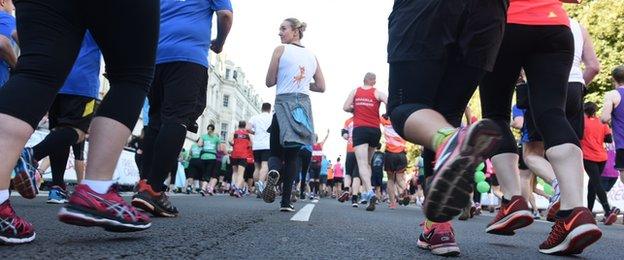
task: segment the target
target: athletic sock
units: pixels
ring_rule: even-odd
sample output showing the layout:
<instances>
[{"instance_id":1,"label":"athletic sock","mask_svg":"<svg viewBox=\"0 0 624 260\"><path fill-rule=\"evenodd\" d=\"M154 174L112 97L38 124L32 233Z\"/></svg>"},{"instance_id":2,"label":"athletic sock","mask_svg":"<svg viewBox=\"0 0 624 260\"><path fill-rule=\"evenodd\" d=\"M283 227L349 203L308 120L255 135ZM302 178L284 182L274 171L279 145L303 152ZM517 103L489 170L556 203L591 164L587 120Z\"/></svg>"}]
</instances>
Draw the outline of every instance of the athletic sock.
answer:
<instances>
[{"instance_id":1,"label":"athletic sock","mask_svg":"<svg viewBox=\"0 0 624 260\"><path fill-rule=\"evenodd\" d=\"M433 143L432 143L434 150L437 150L440 145L441 145L453 135L457 130L458 129L452 128L441 128L434 134L433 139Z\"/></svg>"},{"instance_id":2,"label":"athletic sock","mask_svg":"<svg viewBox=\"0 0 624 260\"><path fill-rule=\"evenodd\" d=\"M81 184L87 185L90 188L97 193L101 194L105 194L114 183L114 181L112 180L90 180L84 179Z\"/></svg>"},{"instance_id":3,"label":"athletic sock","mask_svg":"<svg viewBox=\"0 0 624 260\"><path fill-rule=\"evenodd\" d=\"M0 204L1 204L8 200L9 196L9 190L7 189L3 190L0 190Z\"/></svg>"},{"instance_id":4,"label":"athletic sock","mask_svg":"<svg viewBox=\"0 0 624 260\"><path fill-rule=\"evenodd\" d=\"M571 209L569 210L559 210L556 214L556 218L559 219L564 219L568 217L572 212L573 210Z\"/></svg>"},{"instance_id":5,"label":"athletic sock","mask_svg":"<svg viewBox=\"0 0 624 260\"><path fill-rule=\"evenodd\" d=\"M55 152L60 147L68 147L76 143L78 139L78 134L75 129L67 127L60 127L52 130L45 138L45 139L33 147L33 157L38 161L46 157Z\"/></svg>"}]
</instances>

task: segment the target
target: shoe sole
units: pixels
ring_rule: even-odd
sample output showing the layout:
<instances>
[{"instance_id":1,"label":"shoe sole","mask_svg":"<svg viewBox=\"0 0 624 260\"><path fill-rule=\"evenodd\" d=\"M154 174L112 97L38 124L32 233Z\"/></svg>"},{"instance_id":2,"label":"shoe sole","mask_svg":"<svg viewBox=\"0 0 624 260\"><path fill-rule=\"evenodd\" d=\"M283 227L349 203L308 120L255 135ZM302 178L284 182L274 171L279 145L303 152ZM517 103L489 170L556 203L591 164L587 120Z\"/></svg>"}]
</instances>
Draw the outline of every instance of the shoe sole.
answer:
<instances>
[{"instance_id":1,"label":"shoe sole","mask_svg":"<svg viewBox=\"0 0 624 260\"><path fill-rule=\"evenodd\" d=\"M485 120L470 128L466 134L456 157L444 163L439 169L429 186L424 207L425 214L428 219L435 222L446 222L459 215L464 208L470 203L470 193L472 192L474 184L474 170L477 166L480 163L494 151L501 137L499 128L493 121Z\"/></svg>"},{"instance_id":2,"label":"shoe sole","mask_svg":"<svg viewBox=\"0 0 624 260\"><path fill-rule=\"evenodd\" d=\"M143 210L157 217L164 217L173 218L178 216L178 214L175 214L167 212L159 207L140 197L134 197L131 202L131 205L135 207Z\"/></svg>"},{"instance_id":3,"label":"shoe sole","mask_svg":"<svg viewBox=\"0 0 624 260\"><path fill-rule=\"evenodd\" d=\"M357 203L353 203L352 206L354 208L358 208L359 206L359 204Z\"/></svg>"},{"instance_id":4,"label":"shoe sole","mask_svg":"<svg viewBox=\"0 0 624 260\"><path fill-rule=\"evenodd\" d=\"M100 227L104 228L104 230L112 232L133 232L145 230L151 227L151 223L141 225L135 224L124 223L114 220L105 218L97 217L87 213L69 208L63 207L59 210L58 216L60 221L67 224L88 227Z\"/></svg>"},{"instance_id":5,"label":"shoe sole","mask_svg":"<svg viewBox=\"0 0 624 260\"><path fill-rule=\"evenodd\" d=\"M515 235L515 230L531 225L534 221L533 215L530 211L526 210L521 210L512 213L499 221L491 225L486 228L486 233L498 235L509 236Z\"/></svg>"},{"instance_id":6,"label":"shoe sole","mask_svg":"<svg viewBox=\"0 0 624 260\"><path fill-rule=\"evenodd\" d=\"M35 181L27 172L21 171L17 173L13 179L12 178L13 187L21 196L27 199L34 199L38 193Z\"/></svg>"},{"instance_id":7,"label":"shoe sole","mask_svg":"<svg viewBox=\"0 0 624 260\"><path fill-rule=\"evenodd\" d=\"M452 244L440 245L436 248L432 248L430 244L419 239L418 238L417 245L419 249L431 251L432 254L442 256L459 256L460 252L459 248L456 244Z\"/></svg>"},{"instance_id":8,"label":"shoe sole","mask_svg":"<svg viewBox=\"0 0 624 260\"><path fill-rule=\"evenodd\" d=\"M341 203L345 203L343 202L347 201L350 196L350 194L346 192L344 192L338 199L338 201Z\"/></svg>"},{"instance_id":9,"label":"shoe sole","mask_svg":"<svg viewBox=\"0 0 624 260\"><path fill-rule=\"evenodd\" d=\"M600 239L602 237L602 233L598 227L594 224L585 224L579 226L572 230L560 244L556 246L549 249L539 249L540 252L545 254L564 255L570 255L579 254L583 252L583 250Z\"/></svg>"},{"instance_id":10,"label":"shoe sole","mask_svg":"<svg viewBox=\"0 0 624 260\"><path fill-rule=\"evenodd\" d=\"M53 199L49 199L45 202L48 204L64 204L69 202L66 200L59 200Z\"/></svg>"},{"instance_id":11,"label":"shoe sole","mask_svg":"<svg viewBox=\"0 0 624 260\"><path fill-rule=\"evenodd\" d=\"M31 236L23 238L10 238L2 236L0 236L0 244L10 245L14 245L27 243L31 242L35 239L36 235L36 232L33 232L33 234Z\"/></svg>"},{"instance_id":12,"label":"shoe sole","mask_svg":"<svg viewBox=\"0 0 624 260\"><path fill-rule=\"evenodd\" d=\"M366 211L374 211L376 208L376 204L378 200L375 195L370 198L370 200L367 207L366 206Z\"/></svg>"},{"instance_id":13,"label":"shoe sole","mask_svg":"<svg viewBox=\"0 0 624 260\"><path fill-rule=\"evenodd\" d=\"M617 221L617 215L615 214L610 214L606 219L604 223L606 225L611 225Z\"/></svg>"},{"instance_id":14,"label":"shoe sole","mask_svg":"<svg viewBox=\"0 0 624 260\"><path fill-rule=\"evenodd\" d=\"M266 186L263 191L262 196L264 202L269 203L273 203L275 200L276 194L275 187L277 184L279 180L280 174L276 171L270 171L268 174Z\"/></svg>"}]
</instances>

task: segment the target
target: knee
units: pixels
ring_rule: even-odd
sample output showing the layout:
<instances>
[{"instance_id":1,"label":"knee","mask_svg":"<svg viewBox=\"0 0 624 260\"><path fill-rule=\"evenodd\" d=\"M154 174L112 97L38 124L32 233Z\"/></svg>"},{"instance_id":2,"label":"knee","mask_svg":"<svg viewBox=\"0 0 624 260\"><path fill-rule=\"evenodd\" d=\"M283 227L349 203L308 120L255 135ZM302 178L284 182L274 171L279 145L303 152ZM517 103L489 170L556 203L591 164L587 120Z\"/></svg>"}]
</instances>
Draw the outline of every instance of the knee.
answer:
<instances>
[{"instance_id":1,"label":"knee","mask_svg":"<svg viewBox=\"0 0 624 260\"><path fill-rule=\"evenodd\" d=\"M391 110L390 117L393 128L401 137L405 138L404 131L405 124L408 118L414 113L422 109L426 109L431 107L424 104L417 103L413 104L403 104L398 106Z\"/></svg>"}]
</instances>

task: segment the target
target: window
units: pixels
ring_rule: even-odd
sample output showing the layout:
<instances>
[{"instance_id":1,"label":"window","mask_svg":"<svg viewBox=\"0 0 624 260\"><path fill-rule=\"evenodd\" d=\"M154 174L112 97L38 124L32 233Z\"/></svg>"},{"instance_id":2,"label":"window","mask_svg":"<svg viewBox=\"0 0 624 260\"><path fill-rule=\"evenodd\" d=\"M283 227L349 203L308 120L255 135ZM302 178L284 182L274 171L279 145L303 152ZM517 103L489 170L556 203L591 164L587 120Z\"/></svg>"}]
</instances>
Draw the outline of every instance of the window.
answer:
<instances>
[{"instance_id":1,"label":"window","mask_svg":"<svg viewBox=\"0 0 624 260\"><path fill-rule=\"evenodd\" d=\"M233 72L233 78L236 79L237 79L238 75L237 71L235 69Z\"/></svg>"},{"instance_id":2,"label":"window","mask_svg":"<svg viewBox=\"0 0 624 260\"><path fill-rule=\"evenodd\" d=\"M229 95L224 95L223 98L223 107L229 107Z\"/></svg>"},{"instance_id":3,"label":"window","mask_svg":"<svg viewBox=\"0 0 624 260\"><path fill-rule=\"evenodd\" d=\"M230 69L226 69L226 76L225 74L226 79L230 79L230 74L231 70Z\"/></svg>"},{"instance_id":4,"label":"window","mask_svg":"<svg viewBox=\"0 0 624 260\"><path fill-rule=\"evenodd\" d=\"M226 123L222 123L221 126L221 133L220 131L221 140L224 141L227 139L228 133L228 124Z\"/></svg>"}]
</instances>

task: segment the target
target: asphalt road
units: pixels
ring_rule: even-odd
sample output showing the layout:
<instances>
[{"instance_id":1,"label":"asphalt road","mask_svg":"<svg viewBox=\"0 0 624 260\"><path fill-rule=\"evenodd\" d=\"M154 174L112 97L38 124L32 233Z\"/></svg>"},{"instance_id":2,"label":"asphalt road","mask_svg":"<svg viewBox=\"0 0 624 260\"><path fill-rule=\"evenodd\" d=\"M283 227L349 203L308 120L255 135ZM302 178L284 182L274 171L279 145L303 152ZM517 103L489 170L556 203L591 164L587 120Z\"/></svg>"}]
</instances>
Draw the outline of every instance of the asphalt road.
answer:
<instances>
[{"instance_id":1,"label":"asphalt road","mask_svg":"<svg viewBox=\"0 0 624 260\"><path fill-rule=\"evenodd\" d=\"M384 203L374 212L366 212L362 207L355 209L334 200L322 199L319 203L301 202L294 203L297 211L314 206L307 222L290 220L296 213L278 212L278 203L268 204L251 197L237 199L227 196L218 196L206 198L195 195L172 196L172 201L181 211L180 217L173 219L157 218L149 230L136 233L109 233L97 228L84 228L67 225L58 221L56 216L59 206L44 204L45 197L41 196L33 200L11 197L12 203L19 214L28 218L36 226L37 238L33 243L17 246L0 246L0 256L6 259L48 259L52 258L91 259L133 258L196 259L236 258L253 259L320 259L375 258L394 259L439 258L415 247L423 215L417 206L401 207L391 211ZM561 258L540 254L536 249L550 230L550 223L539 221L520 231L514 237L504 237L486 234L484 230L492 216L482 215L468 221L455 221L454 225L461 251L461 257L469 259L548 259ZM603 226L603 238L576 258L599 259L624 259L622 244L624 240L624 227L620 220L612 226ZM297 218L305 221L306 215L300 212Z\"/></svg>"}]
</instances>

